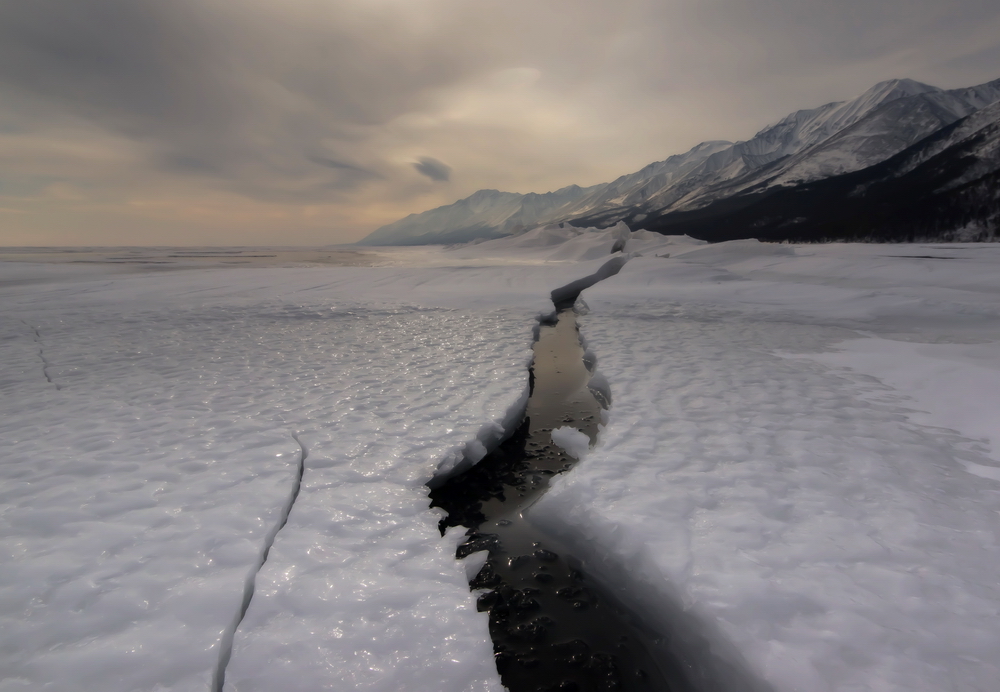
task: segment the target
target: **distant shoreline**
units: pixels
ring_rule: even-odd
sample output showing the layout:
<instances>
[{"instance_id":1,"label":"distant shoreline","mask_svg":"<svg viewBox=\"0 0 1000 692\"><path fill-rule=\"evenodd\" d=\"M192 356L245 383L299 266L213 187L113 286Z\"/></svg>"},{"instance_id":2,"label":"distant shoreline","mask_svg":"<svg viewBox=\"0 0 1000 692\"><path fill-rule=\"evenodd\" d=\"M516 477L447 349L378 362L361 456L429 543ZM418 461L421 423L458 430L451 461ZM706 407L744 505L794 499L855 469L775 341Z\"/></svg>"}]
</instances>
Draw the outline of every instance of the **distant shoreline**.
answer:
<instances>
[{"instance_id":1,"label":"distant shoreline","mask_svg":"<svg viewBox=\"0 0 1000 692\"><path fill-rule=\"evenodd\" d=\"M88 264L136 266L160 269L244 267L370 266L381 263L377 253L354 250L323 248L256 247L120 247L16 247L0 248L0 262L10 262L56 264Z\"/></svg>"}]
</instances>

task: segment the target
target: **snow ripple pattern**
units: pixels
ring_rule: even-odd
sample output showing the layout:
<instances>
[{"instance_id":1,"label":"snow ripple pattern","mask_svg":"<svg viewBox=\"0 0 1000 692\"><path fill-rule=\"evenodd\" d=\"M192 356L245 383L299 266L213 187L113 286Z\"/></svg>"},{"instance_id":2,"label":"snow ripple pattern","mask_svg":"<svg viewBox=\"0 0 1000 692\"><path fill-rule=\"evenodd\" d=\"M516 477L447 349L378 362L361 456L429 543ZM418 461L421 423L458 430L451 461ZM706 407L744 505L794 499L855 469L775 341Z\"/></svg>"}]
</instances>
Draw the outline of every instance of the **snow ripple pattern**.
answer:
<instances>
[{"instance_id":1,"label":"snow ripple pattern","mask_svg":"<svg viewBox=\"0 0 1000 692\"><path fill-rule=\"evenodd\" d=\"M684 307L665 301L603 303L600 290L586 297L593 311L581 320L590 346L601 358L601 369L615 385L615 403L597 447L569 475L559 476L529 516L591 554L589 564L613 570L616 563L648 588L623 595L674 631L683 654L703 666L711 689L728 689L726 668L742 668L765 689L828 692L836 690L992 690L1000 676L998 665L1000 597L995 578L1000 569L996 486L973 482L957 462L954 433L921 427L905 418L906 402L874 378L833 372L811 361L781 358L776 351L818 351L843 338L844 330L739 313L727 308L693 304Z\"/></svg>"},{"instance_id":2,"label":"snow ripple pattern","mask_svg":"<svg viewBox=\"0 0 1000 692\"><path fill-rule=\"evenodd\" d=\"M309 306L214 298L222 304L191 308L182 280L160 279L158 304L87 298L68 310L44 298L23 298L14 314L0 315L0 356L4 361L0 423L0 549L5 567L0 574L0 689L128 691L144 689L208 690L221 681L221 644L246 608L225 675L227 689L498 690L485 616L476 612L462 566L453 557L458 537L441 539L423 487L443 458L456 455L466 443L498 429L508 409L526 390L533 310L474 311L329 305L319 294ZM24 316L44 335L47 373L63 387L59 392L38 373L38 343ZM309 450L296 501L304 448Z\"/></svg>"}]
</instances>

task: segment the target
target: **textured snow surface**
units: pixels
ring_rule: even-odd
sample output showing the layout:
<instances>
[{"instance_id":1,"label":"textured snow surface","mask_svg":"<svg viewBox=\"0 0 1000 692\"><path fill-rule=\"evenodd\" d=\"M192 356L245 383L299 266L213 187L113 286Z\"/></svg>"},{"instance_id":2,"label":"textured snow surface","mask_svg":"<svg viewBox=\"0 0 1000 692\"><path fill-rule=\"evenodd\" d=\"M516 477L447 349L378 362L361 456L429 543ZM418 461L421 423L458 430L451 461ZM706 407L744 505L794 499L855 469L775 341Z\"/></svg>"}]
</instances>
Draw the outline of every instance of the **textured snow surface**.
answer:
<instances>
[{"instance_id":1,"label":"textured snow surface","mask_svg":"<svg viewBox=\"0 0 1000 692\"><path fill-rule=\"evenodd\" d=\"M617 275L583 293L592 312L581 320L583 334L615 396L597 446L529 511L531 519L574 542L592 570L614 584L627 583L621 594L675 635L678 647L733 689L813 690L994 690L1000 674L995 652L1000 651L1000 323L1000 253L994 246L777 246L742 241L698 248L672 259L635 258Z\"/></svg>"},{"instance_id":2,"label":"textured snow surface","mask_svg":"<svg viewBox=\"0 0 1000 692\"><path fill-rule=\"evenodd\" d=\"M528 268L375 269L365 268L217 270L104 276L69 266L6 265L0 325L0 448L0 550L0 690L208 690L220 660L220 644L233 635L245 592L292 502L305 449L304 475L288 523L278 532L235 644L226 689L499 690L485 616L476 612L463 566L453 558L458 535L440 538L423 484L441 467L481 455L525 395L533 325L539 312L552 309L547 292L586 271L587 263L564 270Z\"/></svg>"},{"instance_id":3,"label":"textured snow surface","mask_svg":"<svg viewBox=\"0 0 1000 692\"><path fill-rule=\"evenodd\" d=\"M224 269L134 273L133 269L0 263L0 551L0 690L209 690L231 639L226 690L500 690L486 624L466 584L484 556L453 560L458 531L440 538L423 483L435 474L482 457L524 402L532 329L554 290L632 256L621 272L586 290L582 335L613 402L594 450L571 428L552 431L557 444L576 448L583 461L530 510L530 518L575 545L588 570L663 629L714 690L993 691L1000 673L1000 257L997 245L766 245L750 240L709 245L620 228L603 231L551 228L472 246L379 251L392 268Z\"/></svg>"}]
</instances>

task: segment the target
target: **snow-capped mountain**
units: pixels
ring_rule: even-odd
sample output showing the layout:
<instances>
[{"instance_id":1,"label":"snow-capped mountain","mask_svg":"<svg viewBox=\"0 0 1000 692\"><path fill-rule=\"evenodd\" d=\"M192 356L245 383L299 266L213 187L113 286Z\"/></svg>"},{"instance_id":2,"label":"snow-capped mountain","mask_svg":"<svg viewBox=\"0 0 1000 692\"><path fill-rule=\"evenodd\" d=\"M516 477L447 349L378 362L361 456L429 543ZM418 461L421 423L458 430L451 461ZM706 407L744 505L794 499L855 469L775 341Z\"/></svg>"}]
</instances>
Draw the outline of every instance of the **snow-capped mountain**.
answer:
<instances>
[{"instance_id":1,"label":"snow-capped mountain","mask_svg":"<svg viewBox=\"0 0 1000 692\"><path fill-rule=\"evenodd\" d=\"M789 187L776 187L757 194L736 195L695 210L667 213L649 218L647 228L667 234L686 234L713 241L752 237L764 240L812 241L819 240L866 240L889 241L936 240L985 241L998 240L1000 224L1000 101L941 129L886 160L862 170Z\"/></svg>"},{"instance_id":2,"label":"snow-capped mountain","mask_svg":"<svg viewBox=\"0 0 1000 692\"><path fill-rule=\"evenodd\" d=\"M556 191L542 194L521 194L485 189L457 202L418 214L412 214L398 221L379 228L360 242L369 245L408 245L463 242L475 239L503 237L539 224L591 190L572 185Z\"/></svg>"},{"instance_id":3,"label":"snow-capped mountain","mask_svg":"<svg viewBox=\"0 0 1000 692\"><path fill-rule=\"evenodd\" d=\"M587 210L577 210L568 220L585 225L604 225L624 220L631 226L644 225L649 218L671 212L693 210L745 192L759 193L772 188L793 186L865 168L888 158L943 127L1000 98L1000 80L975 87L946 91L910 80L890 80L876 85L855 99L797 112L762 130L752 138L715 153L682 178L650 195L645 203L624 205L602 204Z\"/></svg>"},{"instance_id":4,"label":"snow-capped mountain","mask_svg":"<svg viewBox=\"0 0 1000 692\"><path fill-rule=\"evenodd\" d=\"M576 218L583 213L605 208L633 208L647 204L653 196L687 178L695 171L713 167L713 163L719 160L719 155L731 149L735 145L726 141L710 141L699 144L684 154L672 156L663 161L653 163L634 173L622 176L610 183L594 186L588 194L575 201L563 212Z\"/></svg>"},{"instance_id":5,"label":"snow-capped mountain","mask_svg":"<svg viewBox=\"0 0 1000 692\"><path fill-rule=\"evenodd\" d=\"M763 129L749 140L737 143L717 152L684 179L651 195L648 205L660 208L686 208L698 205L698 201L728 194L729 182L748 178L755 179L754 172L769 168L771 164L820 144L857 123L885 103L940 89L911 80L892 80L879 83L852 101L830 103L814 109L798 111Z\"/></svg>"},{"instance_id":6,"label":"snow-capped mountain","mask_svg":"<svg viewBox=\"0 0 1000 692\"><path fill-rule=\"evenodd\" d=\"M622 220L632 227L663 227L662 219L671 213L691 212L729 200L797 186L861 170L879 164L943 128L1000 100L1000 79L977 86L947 91L909 79L882 81L854 99L798 111L761 130L753 138L740 142L710 141L608 183L584 189L574 186L544 195L523 195L484 190L454 204L414 215L381 228L361 242L367 244L407 244L447 242L504 236L538 224L568 222L581 226L610 226Z\"/></svg>"}]
</instances>

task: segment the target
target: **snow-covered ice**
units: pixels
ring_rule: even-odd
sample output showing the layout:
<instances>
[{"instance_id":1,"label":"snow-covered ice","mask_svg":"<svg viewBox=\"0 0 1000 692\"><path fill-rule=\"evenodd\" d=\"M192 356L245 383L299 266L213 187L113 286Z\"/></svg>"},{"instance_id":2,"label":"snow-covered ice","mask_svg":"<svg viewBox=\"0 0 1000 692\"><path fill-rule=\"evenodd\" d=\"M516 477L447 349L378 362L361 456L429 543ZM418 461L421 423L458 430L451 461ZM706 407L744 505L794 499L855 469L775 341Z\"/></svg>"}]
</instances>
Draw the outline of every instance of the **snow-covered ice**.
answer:
<instances>
[{"instance_id":1,"label":"snow-covered ice","mask_svg":"<svg viewBox=\"0 0 1000 692\"><path fill-rule=\"evenodd\" d=\"M539 313L552 310L547 292L578 275L581 265L562 270L466 268L221 269L129 274L19 264L3 267L15 279L2 288L2 534L4 568L0 573L0 689L95 690L210 690L225 640L232 637L247 588L256 590L236 639L226 681L229 689L498 689L484 614L477 614L462 565L453 560L457 536L440 539L423 484L441 468L481 455L525 395L532 331ZM294 496L303 450L307 453L299 496L259 575L254 575Z\"/></svg>"},{"instance_id":2,"label":"snow-covered ice","mask_svg":"<svg viewBox=\"0 0 1000 692\"><path fill-rule=\"evenodd\" d=\"M571 540L592 569L612 584L627 584L621 595L673 633L681 654L702 665L707 688L798 690L992 690L1000 676L996 655L1000 645L1000 367L1000 253L995 246L781 246L742 241L688 250L674 259L635 258L618 274L584 292L590 311L580 325L615 400L596 448L529 511L533 521Z\"/></svg>"},{"instance_id":3,"label":"snow-covered ice","mask_svg":"<svg viewBox=\"0 0 1000 692\"><path fill-rule=\"evenodd\" d=\"M230 638L226 690L500 690L485 621L466 585L483 556L455 561L456 532L441 537L423 485L433 475L480 458L523 406L532 331L555 289L590 275L608 276L583 294L590 313L579 319L598 386L613 402L593 450L571 429L552 431L557 444L576 448L583 460L528 512L531 520L575 546L586 567L672 636L679 653L698 663L706 690L994 690L1000 644L1000 252L996 246L768 245L747 241L711 245L646 233L549 228L459 248L379 249L382 267L188 269L156 272L98 265L0 263L0 550L0 690L210 690Z\"/></svg>"}]
</instances>

